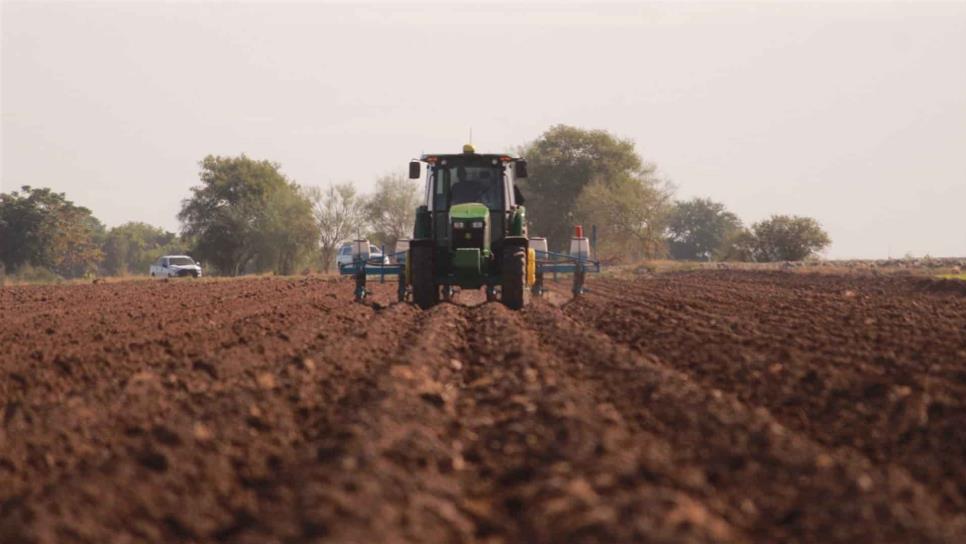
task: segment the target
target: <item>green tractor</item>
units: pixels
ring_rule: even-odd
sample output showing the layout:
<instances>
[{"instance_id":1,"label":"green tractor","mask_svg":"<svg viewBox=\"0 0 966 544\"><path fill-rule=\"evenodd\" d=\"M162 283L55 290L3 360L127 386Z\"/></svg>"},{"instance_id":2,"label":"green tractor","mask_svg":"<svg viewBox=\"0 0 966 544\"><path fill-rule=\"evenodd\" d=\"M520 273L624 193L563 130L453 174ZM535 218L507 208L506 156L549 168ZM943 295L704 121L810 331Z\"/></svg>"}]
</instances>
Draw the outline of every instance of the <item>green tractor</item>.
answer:
<instances>
[{"instance_id":1,"label":"green tractor","mask_svg":"<svg viewBox=\"0 0 966 544\"><path fill-rule=\"evenodd\" d=\"M453 297L457 289L485 289L487 301L499 301L514 310L523 308L528 295L543 296L545 275L555 280L559 274L570 274L573 279L572 294L577 296L584 292L584 280L587 272L600 272L601 262L593 258L596 245L596 228L592 227L590 239L585 238L581 227L577 226L568 253L549 252L545 238L528 238L524 199L515 182L528 176L526 160L505 154L477 154L471 145L466 145L461 154L429 154L410 162L409 175L411 179L421 179L423 162L427 164L424 205L417 207L413 237L408 243L408 249L394 253L394 263L371 263L368 240L357 240L351 244L352 263L339 267L340 273L355 277L355 299L363 303L370 294L366 284L368 276L378 276L381 283L388 276L398 277L397 294L400 303L410 297L415 304L426 309Z\"/></svg>"},{"instance_id":2,"label":"green tractor","mask_svg":"<svg viewBox=\"0 0 966 544\"><path fill-rule=\"evenodd\" d=\"M536 268L536 258L529 246L523 195L516 185L516 181L527 177L527 161L505 154L477 154L471 145L466 145L461 154L430 154L410 162L409 175L412 180L422 178L422 163L427 163L425 202L417 208L414 232L406 259L406 283L410 285L413 302L422 308L428 308L452 297L456 289L485 289L487 301L499 300L512 310L524 307L529 285L533 285Z\"/></svg>"}]
</instances>

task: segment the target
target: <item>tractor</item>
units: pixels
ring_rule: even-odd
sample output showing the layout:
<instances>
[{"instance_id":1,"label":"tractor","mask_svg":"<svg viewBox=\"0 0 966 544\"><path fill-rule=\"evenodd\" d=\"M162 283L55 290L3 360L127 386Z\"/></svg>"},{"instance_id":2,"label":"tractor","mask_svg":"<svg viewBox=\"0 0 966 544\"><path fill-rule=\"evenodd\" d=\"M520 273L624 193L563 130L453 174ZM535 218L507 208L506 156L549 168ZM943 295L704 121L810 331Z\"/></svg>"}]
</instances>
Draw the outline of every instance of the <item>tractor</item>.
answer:
<instances>
[{"instance_id":1,"label":"tractor","mask_svg":"<svg viewBox=\"0 0 966 544\"><path fill-rule=\"evenodd\" d=\"M424 203L417 208L413 236L405 253L397 254L396 264L384 265L366 264L369 254L368 242L360 241L353 246L354 266L342 267L342 273L356 276L356 300L363 300L368 292L365 284L367 275L399 275L399 301L410 295L414 303L425 310L452 298L458 289L484 289L487 301L499 301L510 309L518 310L524 307L528 294L540 295L543 291L542 277L546 272L565 272L574 274L574 294L583 291L584 271L600 271L599 262L590 260L590 243L581 235L575 236L570 255L548 253L545 241L531 245L528 235L524 198L515 181L527 178L527 164L524 159L506 154L478 154L471 145L466 145L460 154L425 154L409 163L409 178L416 179L423 177L423 163L427 165Z\"/></svg>"},{"instance_id":2,"label":"tractor","mask_svg":"<svg viewBox=\"0 0 966 544\"><path fill-rule=\"evenodd\" d=\"M417 210L413 237L409 244L408 266L413 302L424 310L453 295L454 288L469 289L484 288L488 302L496 300L498 291L502 303L513 310L524 307L527 286L533 283L535 274L535 257L530 255L523 197L514 181L527 177L527 166L524 160L507 155L476 154L471 145L466 145L462 154L423 155L419 161L411 161L409 169L410 179L421 178L422 162L428 164L425 201Z\"/></svg>"}]
</instances>

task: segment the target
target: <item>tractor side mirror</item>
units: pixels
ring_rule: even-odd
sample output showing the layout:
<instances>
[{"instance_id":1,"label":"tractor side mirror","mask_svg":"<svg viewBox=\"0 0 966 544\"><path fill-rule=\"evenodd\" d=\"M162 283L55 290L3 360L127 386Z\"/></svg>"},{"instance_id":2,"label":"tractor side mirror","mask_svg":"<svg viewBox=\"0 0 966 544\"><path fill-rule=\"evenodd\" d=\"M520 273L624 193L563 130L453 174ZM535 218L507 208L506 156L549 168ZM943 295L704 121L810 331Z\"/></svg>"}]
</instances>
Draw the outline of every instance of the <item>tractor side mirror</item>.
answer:
<instances>
[{"instance_id":1,"label":"tractor side mirror","mask_svg":"<svg viewBox=\"0 0 966 544\"><path fill-rule=\"evenodd\" d=\"M421 176L421 163L418 161L411 161L409 164L409 179L419 179Z\"/></svg>"},{"instance_id":2,"label":"tractor side mirror","mask_svg":"<svg viewBox=\"0 0 966 544\"><path fill-rule=\"evenodd\" d=\"M527 167L527 162L524 160L518 160L514 162L515 170L515 177L519 179L528 178Z\"/></svg>"}]
</instances>

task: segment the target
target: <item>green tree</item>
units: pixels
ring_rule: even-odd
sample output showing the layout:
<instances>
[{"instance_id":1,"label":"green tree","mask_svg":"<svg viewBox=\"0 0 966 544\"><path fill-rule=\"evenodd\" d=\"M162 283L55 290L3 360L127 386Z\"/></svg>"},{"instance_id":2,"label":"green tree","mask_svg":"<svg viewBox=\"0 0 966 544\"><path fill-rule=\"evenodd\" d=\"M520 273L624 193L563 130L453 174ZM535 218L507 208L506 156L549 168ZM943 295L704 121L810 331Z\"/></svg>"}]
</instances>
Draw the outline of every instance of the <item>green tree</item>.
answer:
<instances>
[{"instance_id":1,"label":"green tree","mask_svg":"<svg viewBox=\"0 0 966 544\"><path fill-rule=\"evenodd\" d=\"M753 232L746 228L742 227L730 233L723 241L716 256L720 260L725 261L748 262L753 262L756 260L757 248L757 240Z\"/></svg>"},{"instance_id":2,"label":"green tree","mask_svg":"<svg viewBox=\"0 0 966 544\"><path fill-rule=\"evenodd\" d=\"M47 188L34 188L24 185L20 191L0 194L0 259L8 270L15 270L24 266L43 267L65 277L79 277L95 271L102 257L100 243L104 233L104 227L91 213L89 209L77 206L65 197L64 193L56 193Z\"/></svg>"},{"instance_id":3,"label":"green tree","mask_svg":"<svg viewBox=\"0 0 966 544\"><path fill-rule=\"evenodd\" d=\"M695 199L675 203L669 213L667 226L668 236L668 250L672 258L690 260L709 260L722 257L726 244L742 227L741 222L736 215L727 210L723 204L704 198Z\"/></svg>"},{"instance_id":4,"label":"green tree","mask_svg":"<svg viewBox=\"0 0 966 544\"><path fill-rule=\"evenodd\" d=\"M420 202L419 188L418 183L401 174L395 173L378 178L376 192L367 199L365 207L367 221L371 229L371 238L374 243L386 245L387 251L392 251L397 240L411 237L413 226L415 222L415 211Z\"/></svg>"},{"instance_id":5,"label":"green tree","mask_svg":"<svg viewBox=\"0 0 966 544\"><path fill-rule=\"evenodd\" d=\"M799 261L807 258L826 248L831 242L830 238L815 219L807 217L778 215L773 215L768 219L753 224L751 229L755 239L754 246L754 252L755 260L761 262L788 261Z\"/></svg>"},{"instance_id":6,"label":"green tree","mask_svg":"<svg viewBox=\"0 0 966 544\"><path fill-rule=\"evenodd\" d=\"M280 273L291 273L301 257L314 248L315 228L310 203L300 193L299 186L286 178L279 170L280 165L265 160L257 161L242 155L238 157L207 156L201 162L200 185L191 189L193 196L184 200L178 217L182 224L182 234L193 241L195 254L224 274L235 275L251 270L259 272L271 270Z\"/></svg>"},{"instance_id":7,"label":"green tree","mask_svg":"<svg viewBox=\"0 0 966 544\"><path fill-rule=\"evenodd\" d=\"M670 188L652 176L640 175L625 175L609 180L598 179L585 187L576 201L573 217L577 222L598 226L598 255L601 259L622 261L635 259L661 257L666 253L665 242L663 237L671 196Z\"/></svg>"},{"instance_id":8,"label":"green tree","mask_svg":"<svg viewBox=\"0 0 966 544\"><path fill-rule=\"evenodd\" d=\"M110 275L141 274L146 274L149 267L159 257L164 254L186 252L179 242L175 234L142 222L129 222L110 229L107 233L103 246L104 257L101 270Z\"/></svg>"},{"instance_id":9,"label":"green tree","mask_svg":"<svg viewBox=\"0 0 966 544\"><path fill-rule=\"evenodd\" d=\"M552 247L563 248L568 243L575 218L574 214L577 201L585 187L596 181L606 183L653 173L653 167L646 166L636 152L633 141L619 138L603 130L587 130L564 125L556 125L547 130L535 141L523 147L522 153L528 160L529 177L519 185L526 194L528 218L534 233L547 237Z\"/></svg>"},{"instance_id":10,"label":"green tree","mask_svg":"<svg viewBox=\"0 0 966 544\"><path fill-rule=\"evenodd\" d=\"M319 231L319 244L321 265L324 272L328 272L331 268L341 244L349 239L362 234L366 228L366 202L357 192L353 183L343 183L328 186L324 191L317 187L306 188L305 194L311 203Z\"/></svg>"}]
</instances>

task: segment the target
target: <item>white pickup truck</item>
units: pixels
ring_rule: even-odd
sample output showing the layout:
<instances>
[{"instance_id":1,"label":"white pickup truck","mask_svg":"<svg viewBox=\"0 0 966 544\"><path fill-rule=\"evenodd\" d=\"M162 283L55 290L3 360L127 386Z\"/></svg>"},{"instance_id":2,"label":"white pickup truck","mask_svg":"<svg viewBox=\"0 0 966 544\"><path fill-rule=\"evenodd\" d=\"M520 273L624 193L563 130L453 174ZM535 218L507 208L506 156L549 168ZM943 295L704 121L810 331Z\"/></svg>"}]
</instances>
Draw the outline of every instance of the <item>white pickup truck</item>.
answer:
<instances>
[{"instance_id":1,"label":"white pickup truck","mask_svg":"<svg viewBox=\"0 0 966 544\"><path fill-rule=\"evenodd\" d=\"M352 243L344 243L341 247L336 257L337 265L340 268L353 264L352 249ZM383 255L382 251L378 247L370 246L368 263L376 265L383 264L390 264L389 258Z\"/></svg>"},{"instance_id":2,"label":"white pickup truck","mask_svg":"<svg viewBox=\"0 0 966 544\"><path fill-rule=\"evenodd\" d=\"M151 277L193 277L197 278L202 276L202 270L200 263L196 263L191 257L183 255L168 255L161 257L154 263L150 267L149 273Z\"/></svg>"}]
</instances>

